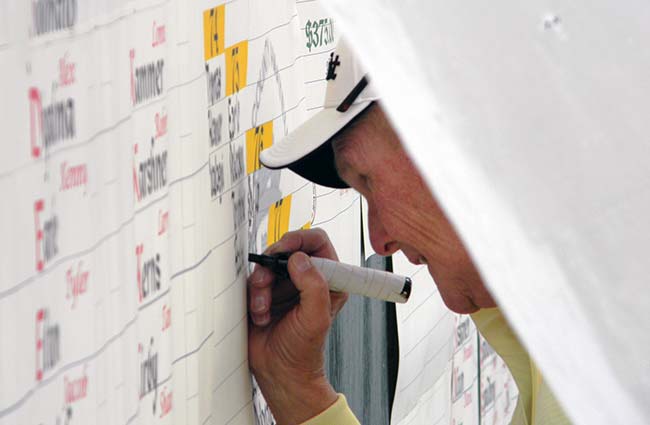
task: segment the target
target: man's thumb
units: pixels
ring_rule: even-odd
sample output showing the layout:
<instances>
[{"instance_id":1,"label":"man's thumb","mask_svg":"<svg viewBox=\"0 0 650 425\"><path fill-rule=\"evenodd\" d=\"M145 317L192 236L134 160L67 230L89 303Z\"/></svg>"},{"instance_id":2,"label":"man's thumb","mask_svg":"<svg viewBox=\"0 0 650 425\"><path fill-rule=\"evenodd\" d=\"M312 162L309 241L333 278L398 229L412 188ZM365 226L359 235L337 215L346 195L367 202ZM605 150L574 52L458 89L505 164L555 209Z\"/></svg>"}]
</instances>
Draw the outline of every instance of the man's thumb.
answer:
<instances>
[{"instance_id":1,"label":"man's thumb","mask_svg":"<svg viewBox=\"0 0 650 425\"><path fill-rule=\"evenodd\" d=\"M326 331L329 327L330 311L330 304L329 287L325 279L319 270L312 263L309 256L301 252L296 252L289 258L288 269L292 281L300 293L300 308L299 313L302 319L307 321L306 326L309 326L313 331L320 325L324 325Z\"/></svg>"}]
</instances>

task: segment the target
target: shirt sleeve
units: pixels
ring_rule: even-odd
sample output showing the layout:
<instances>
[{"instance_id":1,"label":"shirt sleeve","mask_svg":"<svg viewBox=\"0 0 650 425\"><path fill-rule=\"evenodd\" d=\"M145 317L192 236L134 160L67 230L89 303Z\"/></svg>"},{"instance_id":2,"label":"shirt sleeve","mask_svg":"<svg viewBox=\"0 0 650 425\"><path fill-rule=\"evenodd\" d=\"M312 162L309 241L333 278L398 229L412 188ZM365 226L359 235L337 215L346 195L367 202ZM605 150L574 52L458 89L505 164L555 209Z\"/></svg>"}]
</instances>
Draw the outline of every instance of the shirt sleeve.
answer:
<instances>
[{"instance_id":1,"label":"shirt sleeve","mask_svg":"<svg viewBox=\"0 0 650 425\"><path fill-rule=\"evenodd\" d=\"M360 423L348 406L345 396L343 394L339 394L336 402L327 409L315 417L303 423L302 425L360 425Z\"/></svg>"}]
</instances>

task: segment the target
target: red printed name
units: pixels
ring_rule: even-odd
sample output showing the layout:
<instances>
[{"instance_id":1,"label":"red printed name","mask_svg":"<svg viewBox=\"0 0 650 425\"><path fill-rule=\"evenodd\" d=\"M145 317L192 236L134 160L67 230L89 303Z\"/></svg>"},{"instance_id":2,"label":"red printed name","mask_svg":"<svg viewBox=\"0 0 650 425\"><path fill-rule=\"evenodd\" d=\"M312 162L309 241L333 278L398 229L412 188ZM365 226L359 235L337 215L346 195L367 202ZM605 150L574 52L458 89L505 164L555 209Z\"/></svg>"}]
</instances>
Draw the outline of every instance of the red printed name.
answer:
<instances>
[{"instance_id":1,"label":"red printed name","mask_svg":"<svg viewBox=\"0 0 650 425\"><path fill-rule=\"evenodd\" d=\"M82 164L73 166L69 166L67 162L64 161L61 165L61 182L60 191L65 191L76 187L83 186L87 185L88 177L87 168L86 164Z\"/></svg>"},{"instance_id":2,"label":"red printed name","mask_svg":"<svg viewBox=\"0 0 650 425\"><path fill-rule=\"evenodd\" d=\"M162 212L164 211L159 210L158 225L158 234L159 236L164 234L168 228L169 224L169 213L168 211Z\"/></svg>"},{"instance_id":3,"label":"red printed name","mask_svg":"<svg viewBox=\"0 0 650 425\"><path fill-rule=\"evenodd\" d=\"M163 109L162 113L155 113L155 138L157 139L167 134L167 113Z\"/></svg>"},{"instance_id":4,"label":"red printed name","mask_svg":"<svg viewBox=\"0 0 650 425\"><path fill-rule=\"evenodd\" d=\"M152 48L162 44L166 42L166 28L164 24L159 25L154 21L152 25Z\"/></svg>"},{"instance_id":5,"label":"red printed name","mask_svg":"<svg viewBox=\"0 0 650 425\"><path fill-rule=\"evenodd\" d=\"M170 328L171 326L171 308L166 305L164 305L162 309L162 331L164 331Z\"/></svg>"},{"instance_id":6,"label":"red printed name","mask_svg":"<svg viewBox=\"0 0 650 425\"><path fill-rule=\"evenodd\" d=\"M59 85L63 87L73 84L75 81L75 73L76 67L75 63L69 61L68 58L69 55L67 51L64 56L59 59Z\"/></svg>"},{"instance_id":7,"label":"red printed name","mask_svg":"<svg viewBox=\"0 0 650 425\"><path fill-rule=\"evenodd\" d=\"M88 382L88 378L84 369L84 373L81 377L71 380L70 381L66 375L64 378L64 387L65 403L70 404L87 397Z\"/></svg>"},{"instance_id":8,"label":"red printed name","mask_svg":"<svg viewBox=\"0 0 650 425\"><path fill-rule=\"evenodd\" d=\"M466 360L471 358L473 354L473 347L470 343L470 345L467 345L464 349L464 359Z\"/></svg>"},{"instance_id":9,"label":"red printed name","mask_svg":"<svg viewBox=\"0 0 650 425\"><path fill-rule=\"evenodd\" d=\"M464 393L464 403L465 407L469 406L472 402L472 395L470 391L468 391Z\"/></svg>"},{"instance_id":10,"label":"red printed name","mask_svg":"<svg viewBox=\"0 0 650 425\"><path fill-rule=\"evenodd\" d=\"M82 294L86 293L88 285L89 271L83 271L82 269L83 263L80 261L75 272L72 267L66 271L67 293L66 298L68 299L73 298L72 308L76 307L77 298Z\"/></svg>"},{"instance_id":11,"label":"red printed name","mask_svg":"<svg viewBox=\"0 0 650 425\"><path fill-rule=\"evenodd\" d=\"M161 392L160 404L161 410L160 418L162 418L168 414L172 409L172 393L171 391L167 392L167 388L165 386Z\"/></svg>"}]
</instances>

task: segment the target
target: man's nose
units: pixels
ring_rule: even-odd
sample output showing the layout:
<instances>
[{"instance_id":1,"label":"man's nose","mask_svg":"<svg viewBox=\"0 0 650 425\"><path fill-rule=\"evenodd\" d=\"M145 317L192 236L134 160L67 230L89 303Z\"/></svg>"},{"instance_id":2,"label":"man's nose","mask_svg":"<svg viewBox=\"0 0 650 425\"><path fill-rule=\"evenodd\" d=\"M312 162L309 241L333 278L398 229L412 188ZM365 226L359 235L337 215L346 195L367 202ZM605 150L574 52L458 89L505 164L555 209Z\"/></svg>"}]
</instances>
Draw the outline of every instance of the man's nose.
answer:
<instances>
[{"instance_id":1,"label":"man's nose","mask_svg":"<svg viewBox=\"0 0 650 425\"><path fill-rule=\"evenodd\" d=\"M369 201L368 216L369 235L372 247L377 254L384 256L392 255L399 250L398 242L391 237L386 230L378 215L375 207L371 206Z\"/></svg>"}]
</instances>

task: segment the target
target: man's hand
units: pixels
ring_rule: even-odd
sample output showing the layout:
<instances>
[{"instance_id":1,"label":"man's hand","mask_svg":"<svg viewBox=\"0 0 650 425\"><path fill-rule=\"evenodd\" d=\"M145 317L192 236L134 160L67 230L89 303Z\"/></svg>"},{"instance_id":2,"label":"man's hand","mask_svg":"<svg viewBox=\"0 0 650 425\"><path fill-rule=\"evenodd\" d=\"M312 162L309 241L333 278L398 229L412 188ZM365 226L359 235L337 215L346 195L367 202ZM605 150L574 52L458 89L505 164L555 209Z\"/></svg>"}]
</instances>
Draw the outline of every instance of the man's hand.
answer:
<instances>
[{"instance_id":1,"label":"man's hand","mask_svg":"<svg viewBox=\"0 0 650 425\"><path fill-rule=\"evenodd\" d=\"M333 319L347 299L347 294L330 292L327 283L320 272L312 266L309 256L313 256L338 260L336 253L325 232L320 229L313 229L287 233L281 240L267 249L266 254L281 253L295 253L290 257L288 268L291 280L278 281L269 269L257 265L248 280L249 313L251 318L248 345L250 367L278 424L282 425L299 424L322 412L336 401L337 395L324 375L324 343Z\"/></svg>"}]
</instances>

